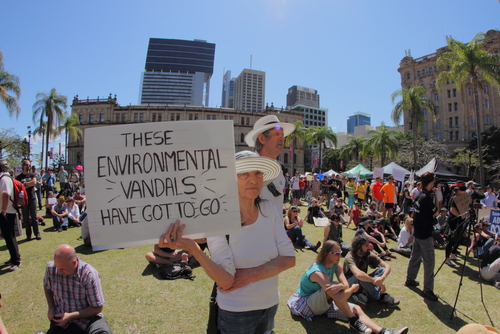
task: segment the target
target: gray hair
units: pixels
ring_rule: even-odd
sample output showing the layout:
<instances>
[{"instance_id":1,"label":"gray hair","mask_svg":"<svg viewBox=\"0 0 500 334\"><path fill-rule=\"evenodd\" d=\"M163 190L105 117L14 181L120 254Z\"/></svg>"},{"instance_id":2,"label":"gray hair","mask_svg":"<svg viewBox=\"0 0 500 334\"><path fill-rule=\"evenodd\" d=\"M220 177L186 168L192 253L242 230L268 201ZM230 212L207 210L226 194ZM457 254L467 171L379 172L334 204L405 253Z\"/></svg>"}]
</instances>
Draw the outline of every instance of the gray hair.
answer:
<instances>
[{"instance_id":1,"label":"gray hair","mask_svg":"<svg viewBox=\"0 0 500 334\"><path fill-rule=\"evenodd\" d=\"M262 150L263 146L263 145L260 141L258 137L259 136L257 136L254 147L254 151L256 152L260 152ZM270 131L275 128L271 128L261 133L267 138L271 137L270 136Z\"/></svg>"}]
</instances>

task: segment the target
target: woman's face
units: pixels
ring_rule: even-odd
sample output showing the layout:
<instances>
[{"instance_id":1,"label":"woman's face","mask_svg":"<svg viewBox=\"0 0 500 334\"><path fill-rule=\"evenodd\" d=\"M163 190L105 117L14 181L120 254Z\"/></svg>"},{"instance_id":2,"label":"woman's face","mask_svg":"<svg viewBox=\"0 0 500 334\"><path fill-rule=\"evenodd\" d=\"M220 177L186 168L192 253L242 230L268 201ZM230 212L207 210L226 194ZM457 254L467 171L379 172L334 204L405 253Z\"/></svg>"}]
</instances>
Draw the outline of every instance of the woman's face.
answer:
<instances>
[{"instance_id":1,"label":"woman's face","mask_svg":"<svg viewBox=\"0 0 500 334\"><path fill-rule=\"evenodd\" d=\"M252 200L256 199L260 192L263 184L263 173L259 171L252 171L244 173L237 175L238 185L238 193L240 198L250 199Z\"/></svg>"},{"instance_id":2,"label":"woman's face","mask_svg":"<svg viewBox=\"0 0 500 334\"><path fill-rule=\"evenodd\" d=\"M291 208L291 216L293 217L298 215L298 209L296 208Z\"/></svg>"}]
</instances>

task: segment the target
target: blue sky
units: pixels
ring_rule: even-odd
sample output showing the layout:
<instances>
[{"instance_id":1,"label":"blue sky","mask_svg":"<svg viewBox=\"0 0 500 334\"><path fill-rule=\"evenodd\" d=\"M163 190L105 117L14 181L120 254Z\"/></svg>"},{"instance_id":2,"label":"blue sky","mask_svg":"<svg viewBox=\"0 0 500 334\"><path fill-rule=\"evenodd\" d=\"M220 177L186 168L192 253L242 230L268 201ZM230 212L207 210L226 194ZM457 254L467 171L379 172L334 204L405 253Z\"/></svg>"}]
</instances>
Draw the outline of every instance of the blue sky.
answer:
<instances>
[{"instance_id":1,"label":"blue sky","mask_svg":"<svg viewBox=\"0 0 500 334\"><path fill-rule=\"evenodd\" d=\"M117 94L119 105L138 104L140 75L144 68L149 38L202 39L216 44L214 73L211 80L210 106L219 106L221 102L222 77L225 70L231 70L234 78L245 68L249 68L252 55L252 68L266 72L266 103L285 107L288 87L296 85L317 89L321 100L321 107L329 109L329 125L335 132L346 131L347 116L359 111L371 114L372 125L393 124L389 116L392 108L391 93L400 88L399 63L409 48L414 59L426 55L445 45L447 34L467 43L476 33L500 28L500 4L498 0L413 1L403 0L303 0L201 1L138 0L106 1L12 1L1 2L0 48L4 53L5 69L20 78L22 93L20 101L22 112L18 119L8 117L4 105L0 104L0 128L13 128L22 136L26 135L28 125L32 125L32 107L38 92L49 92L52 87L68 97L68 105L74 96L94 98Z\"/></svg>"}]
</instances>

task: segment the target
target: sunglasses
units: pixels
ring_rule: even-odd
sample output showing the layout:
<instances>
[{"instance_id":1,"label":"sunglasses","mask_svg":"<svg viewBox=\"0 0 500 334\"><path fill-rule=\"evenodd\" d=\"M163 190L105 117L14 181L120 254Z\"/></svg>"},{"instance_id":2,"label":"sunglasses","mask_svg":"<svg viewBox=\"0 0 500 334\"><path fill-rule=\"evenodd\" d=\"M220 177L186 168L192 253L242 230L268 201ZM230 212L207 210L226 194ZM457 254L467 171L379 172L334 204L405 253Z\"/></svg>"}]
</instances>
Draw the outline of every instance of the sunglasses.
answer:
<instances>
[{"instance_id":1,"label":"sunglasses","mask_svg":"<svg viewBox=\"0 0 500 334\"><path fill-rule=\"evenodd\" d=\"M292 210L292 213L297 213L299 211L296 210Z\"/></svg>"},{"instance_id":2,"label":"sunglasses","mask_svg":"<svg viewBox=\"0 0 500 334\"><path fill-rule=\"evenodd\" d=\"M329 252L327 253L332 254L336 256L341 256L342 254L342 252Z\"/></svg>"}]
</instances>

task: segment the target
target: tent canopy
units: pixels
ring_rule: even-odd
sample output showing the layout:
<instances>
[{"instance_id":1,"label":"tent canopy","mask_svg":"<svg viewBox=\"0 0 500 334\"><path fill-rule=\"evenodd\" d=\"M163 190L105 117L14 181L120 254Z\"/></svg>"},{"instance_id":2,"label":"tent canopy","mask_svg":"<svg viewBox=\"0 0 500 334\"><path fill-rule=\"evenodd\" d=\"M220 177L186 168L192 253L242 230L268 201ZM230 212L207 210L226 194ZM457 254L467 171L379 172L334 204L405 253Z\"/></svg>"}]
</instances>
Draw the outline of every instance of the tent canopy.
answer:
<instances>
[{"instance_id":1,"label":"tent canopy","mask_svg":"<svg viewBox=\"0 0 500 334\"><path fill-rule=\"evenodd\" d=\"M371 173L373 173L361 164L359 164L353 168L349 170L344 172L345 173L352 175L358 174L359 173L361 177L366 177L367 174Z\"/></svg>"},{"instance_id":2,"label":"tent canopy","mask_svg":"<svg viewBox=\"0 0 500 334\"><path fill-rule=\"evenodd\" d=\"M328 171L324 173L321 173L325 176L330 177L333 175L334 176L340 175L338 173L331 169L331 170Z\"/></svg>"},{"instance_id":3,"label":"tent canopy","mask_svg":"<svg viewBox=\"0 0 500 334\"><path fill-rule=\"evenodd\" d=\"M428 172L432 172L436 174L437 177L441 178L454 179L463 180L467 180L470 178L469 177L456 174L453 173L446 169L437 159L438 158L433 158L429 163L415 173L419 177L423 174Z\"/></svg>"},{"instance_id":4,"label":"tent canopy","mask_svg":"<svg viewBox=\"0 0 500 334\"><path fill-rule=\"evenodd\" d=\"M405 176L409 176L411 172L394 162L392 162L383 167L385 177L386 176L393 174L393 171L394 169L404 171L405 175ZM367 178L373 177L373 172L371 173L367 173L366 176Z\"/></svg>"}]
</instances>

